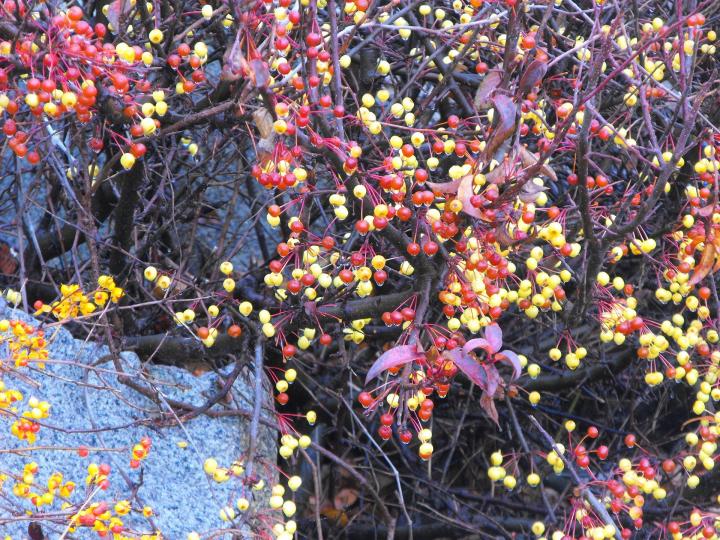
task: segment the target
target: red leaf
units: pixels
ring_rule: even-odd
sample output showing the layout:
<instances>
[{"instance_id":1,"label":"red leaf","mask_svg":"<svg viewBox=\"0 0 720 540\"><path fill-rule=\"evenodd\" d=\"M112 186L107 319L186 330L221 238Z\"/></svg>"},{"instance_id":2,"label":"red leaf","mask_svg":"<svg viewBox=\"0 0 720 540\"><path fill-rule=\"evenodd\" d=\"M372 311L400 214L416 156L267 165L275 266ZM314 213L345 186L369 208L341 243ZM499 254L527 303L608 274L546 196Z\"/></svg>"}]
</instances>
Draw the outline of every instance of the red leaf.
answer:
<instances>
[{"instance_id":1,"label":"red leaf","mask_svg":"<svg viewBox=\"0 0 720 540\"><path fill-rule=\"evenodd\" d=\"M464 350L459 349L455 349L445 353L446 358L450 359L472 382L484 390L488 390L488 378L487 373L482 364L472 357L467 354Z\"/></svg>"},{"instance_id":2,"label":"red leaf","mask_svg":"<svg viewBox=\"0 0 720 540\"><path fill-rule=\"evenodd\" d=\"M512 134L515 128L515 123L517 110L517 106L510 97L499 95L493 99L495 114L495 121L493 131L487 141L484 153L487 162L496 157L495 155L502 145Z\"/></svg>"},{"instance_id":3,"label":"red leaf","mask_svg":"<svg viewBox=\"0 0 720 540\"><path fill-rule=\"evenodd\" d=\"M503 340L502 331L499 326L495 323L488 325L485 329L485 338L489 343L493 353L499 351L502 346Z\"/></svg>"},{"instance_id":4,"label":"red leaf","mask_svg":"<svg viewBox=\"0 0 720 540\"><path fill-rule=\"evenodd\" d=\"M490 418L499 426L499 418L498 414L493 398L487 392L483 392L480 400L480 404L483 409Z\"/></svg>"},{"instance_id":5,"label":"red leaf","mask_svg":"<svg viewBox=\"0 0 720 540\"><path fill-rule=\"evenodd\" d=\"M490 344L486 339L482 338L476 338L470 340L466 342L463 348L464 352L468 353L472 351L477 348L481 348L490 354L494 352Z\"/></svg>"},{"instance_id":6,"label":"red leaf","mask_svg":"<svg viewBox=\"0 0 720 540\"><path fill-rule=\"evenodd\" d=\"M366 378L366 384L383 372L389 369L403 365L418 359L422 358L422 352L417 345L404 345L391 348L378 358L368 372Z\"/></svg>"},{"instance_id":7,"label":"red leaf","mask_svg":"<svg viewBox=\"0 0 720 540\"><path fill-rule=\"evenodd\" d=\"M703 217L708 217L712 215L714 213L715 209L715 204L708 204L708 205L701 207L697 210L697 214Z\"/></svg>"},{"instance_id":8,"label":"red leaf","mask_svg":"<svg viewBox=\"0 0 720 540\"><path fill-rule=\"evenodd\" d=\"M698 283L708 275L715 261L716 251L714 244L706 241L702 256L699 263L695 268L694 272L688 283L692 286Z\"/></svg>"},{"instance_id":9,"label":"red leaf","mask_svg":"<svg viewBox=\"0 0 720 540\"><path fill-rule=\"evenodd\" d=\"M514 373L513 379L519 378L522 372L522 368L520 360L516 353L508 350L503 350L496 354L495 357L498 360L503 362L508 363L513 367Z\"/></svg>"},{"instance_id":10,"label":"red leaf","mask_svg":"<svg viewBox=\"0 0 720 540\"><path fill-rule=\"evenodd\" d=\"M500 388L503 382L498 371L493 364L483 364L487 377L488 382L486 390L488 394L492 397L496 395L498 388Z\"/></svg>"}]
</instances>

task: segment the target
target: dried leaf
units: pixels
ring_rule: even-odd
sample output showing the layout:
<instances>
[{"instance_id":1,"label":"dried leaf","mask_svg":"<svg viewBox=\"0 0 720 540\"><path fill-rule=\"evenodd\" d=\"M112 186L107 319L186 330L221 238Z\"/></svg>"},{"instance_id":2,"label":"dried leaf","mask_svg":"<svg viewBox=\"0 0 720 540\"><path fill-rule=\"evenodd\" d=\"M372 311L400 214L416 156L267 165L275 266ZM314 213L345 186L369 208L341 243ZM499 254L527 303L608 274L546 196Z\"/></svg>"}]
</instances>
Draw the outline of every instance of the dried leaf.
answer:
<instances>
[{"instance_id":1,"label":"dried leaf","mask_svg":"<svg viewBox=\"0 0 720 540\"><path fill-rule=\"evenodd\" d=\"M520 146L518 153L519 156L524 168L528 169L535 166L540 159L532 153L524 146ZM557 176L554 170L550 166L545 163L544 162L540 168L540 173L553 181L557 182Z\"/></svg>"},{"instance_id":2,"label":"dried leaf","mask_svg":"<svg viewBox=\"0 0 720 540\"><path fill-rule=\"evenodd\" d=\"M235 81L241 78L243 74L247 74L251 72L251 67L242 51L242 47L239 32L231 48L227 49L223 57L223 64L221 74L221 79L225 81Z\"/></svg>"},{"instance_id":3,"label":"dried leaf","mask_svg":"<svg viewBox=\"0 0 720 540\"><path fill-rule=\"evenodd\" d=\"M333 499L333 503L336 509L344 510L352 506L358 499L358 490L351 488L344 488L339 490Z\"/></svg>"},{"instance_id":4,"label":"dried leaf","mask_svg":"<svg viewBox=\"0 0 720 540\"><path fill-rule=\"evenodd\" d=\"M487 73L478 86L474 99L474 105L478 110L489 108L492 104L489 97L494 93L502 80L502 75L500 71L494 70Z\"/></svg>"},{"instance_id":5,"label":"dried leaf","mask_svg":"<svg viewBox=\"0 0 720 540\"><path fill-rule=\"evenodd\" d=\"M400 366L419 359L423 357L423 351L419 349L417 345L404 345L391 348L378 358L368 372L366 378L365 383L367 384L381 373L389 369Z\"/></svg>"},{"instance_id":6,"label":"dried leaf","mask_svg":"<svg viewBox=\"0 0 720 540\"><path fill-rule=\"evenodd\" d=\"M474 185L474 179L473 175L467 175L460 180L457 192L458 198L462 204L462 211L467 214L478 219L483 219L483 215L480 209L477 208L472 205L471 200L475 194L473 189Z\"/></svg>"},{"instance_id":7,"label":"dried leaf","mask_svg":"<svg viewBox=\"0 0 720 540\"><path fill-rule=\"evenodd\" d=\"M472 357L463 349L453 349L455 350L445 352L444 356L455 364L459 370L463 372L472 382L484 390L488 390L488 380L487 373L482 364L476 359Z\"/></svg>"},{"instance_id":8,"label":"dried leaf","mask_svg":"<svg viewBox=\"0 0 720 540\"><path fill-rule=\"evenodd\" d=\"M493 399L487 392L483 392L480 400L480 404L483 409L488 416L499 426L499 416Z\"/></svg>"},{"instance_id":9,"label":"dried leaf","mask_svg":"<svg viewBox=\"0 0 720 540\"><path fill-rule=\"evenodd\" d=\"M458 190L461 180L452 180L454 181L444 183L426 182L425 185L435 192L438 193L454 194L458 192Z\"/></svg>"},{"instance_id":10,"label":"dried leaf","mask_svg":"<svg viewBox=\"0 0 720 540\"><path fill-rule=\"evenodd\" d=\"M715 262L716 254L716 249L714 244L710 242L706 242L701 259L695 268L693 274L688 282L691 286L697 284L709 274Z\"/></svg>"},{"instance_id":11,"label":"dried leaf","mask_svg":"<svg viewBox=\"0 0 720 540\"><path fill-rule=\"evenodd\" d=\"M261 137L257 144L257 154L259 162L264 162L266 158L269 158L274 149L274 144L275 132L273 126L273 119L269 111L263 107L253 112L253 119Z\"/></svg>"},{"instance_id":12,"label":"dried leaf","mask_svg":"<svg viewBox=\"0 0 720 540\"><path fill-rule=\"evenodd\" d=\"M131 0L114 0L109 4L107 18L112 27L115 32L119 29L121 22L125 20L127 15L131 8Z\"/></svg>"},{"instance_id":13,"label":"dried leaf","mask_svg":"<svg viewBox=\"0 0 720 540\"><path fill-rule=\"evenodd\" d=\"M251 60L249 64L249 71L251 80L256 88L266 88L271 77L267 63L260 59L256 58Z\"/></svg>"},{"instance_id":14,"label":"dried leaf","mask_svg":"<svg viewBox=\"0 0 720 540\"><path fill-rule=\"evenodd\" d=\"M495 229L496 240L500 246L504 248L512 246L518 243L523 240L517 240L511 236L507 228L507 224L499 224Z\"/></svg>"},{"instance_id":15,"label":"dried leaf","mask_svg":"<svg viewBox=\"0 0 720 540\"><path fill-rule=\"evenodd\" d=\"M518 95L523 96L531 91L533 87L540 83L547 72L548 67L546 62L539 60L535 60L527 67L520 80L518 86Z\"/></svg>"},{"instance_id":16,"label":"dried leaf","mask_svg":"<svg viewBox=\"0 0 720 540\"><path fill-rule=\"evenodd\" d=\"M495 357L499 361L510 364L513 368L513 378L515 379L519 378L522 372L522 366L519 358L517 354L511 351L507 350L503 350L496 354Z\"/></svg>"},{"instance_id":17,"label":"dried leaf","mask_svg":"<svg viewBox=\"0 0 720 540\"><path fill-rule=\"evenodd\" d=\"M715 236L713 242L715 248L716 256L715 264L713 268L713 273L720 271L720 236Z\"/></svg>"},{"instance_id":18,"label":"dried leaf","mask_svg":"<svg viewBox=\"0 0 720 540\"><path fill-rule=\"evenodd\" d=\"M517 106L510 97L502 95L498 95L493 100L495 115L495 119L493 131L487 141L484 153L486 162L493 158L497 159L496 154L503 144L514 132L517 109Z\"/></svg>"},{"instance_id":19,"label":"dried leaf","mask_svg":"<svg viewBox=\"0 0 720 540\"><path fill-rule=\"evenodd\" d=\"M254 111L252 115L255 124L262 139L267 139L272 137L274 133L273 122L273 118L270 112L266 108L262 107Z\"/></svg>"},{"instance_id":20,"label":"dried leaf","mask_svg":"<svg viewBox=\"0 0 720 540\"><path fill-rule=\"evenodd\" d=\"M523 184L518 196L522 202L529 203L534 202L537 198L538 194L546 190L547 188L536 183L532 181L528 181Z\"/></svg>"},{"instance_id":21,"label":"dried leaf","mask_svg":"<svg viewBox=\"0 0 720 540\"><path fill-rule=\"evenodd\" d=\"M502 185L509 179L513 172L507 166L507 161L502 162L504 163L498 165L489 172L485 174L486 182L497 185Z\"/></svg>"}]
</instances>

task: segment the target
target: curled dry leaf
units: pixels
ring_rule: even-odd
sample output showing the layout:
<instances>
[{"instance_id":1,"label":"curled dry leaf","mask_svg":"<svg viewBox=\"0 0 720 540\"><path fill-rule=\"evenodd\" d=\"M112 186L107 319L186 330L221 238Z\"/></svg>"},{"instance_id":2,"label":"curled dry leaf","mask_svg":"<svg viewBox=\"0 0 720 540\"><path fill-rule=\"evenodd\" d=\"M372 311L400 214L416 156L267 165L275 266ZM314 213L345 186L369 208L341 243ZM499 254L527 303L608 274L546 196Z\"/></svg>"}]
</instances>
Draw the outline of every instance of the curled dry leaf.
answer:
<instances>
[{"instance_id":1,"label":"curled dry leaf","mask_svg":"<svg viewBox=\"0 0 720 540\"><path fill-rule=\"evenodd\" d=\"M483 409L488 416L499 426L499 417L494 401L493 397L487 392L483 392L480 400L480 404Z\"/></svg>"},{"instance_id":2,"label":"curled dry leaf","mask_svg":"<svg viewBox=\"0 0 720 540\"><path fill-rule=\"evenodd\" d=\"M532 181L526 181L523 185L518 196L520 200L526 203L534 202L537 198L538 194L546 190L547 188L536 183Z\"/></svg>"},{"instance_id":3,"label":"curled dry leaf","mask_svg":"<svg viewBox=\"0 0 720 540\"><path fill-rule=\"evenodd\" d=\"M262 139L267 139L272 138L274 133L273 124L273 119L271 113L266 108L262 107L253 112L253 120Z\"/></svg>"},{"instance_id":4,"label":"curled dry leaf","mask_svg":"<svg viewBox=\"0 0 720 540\"><path fill-rule=\"evenodd\" d=\"M519 146L518 155L522 163L524 168L528 169L536 166L539 160L540 159L531 152L524 146ZM539 172L556 183L558 179L554 170L550 166L544 163L540 167Z\"/></svg>"},{"instance_id":5,"label":"curled dry leaf","mask_svg":"<svg viewBox=\"0 0 720 540\"><path fill-rule=\"evenodd\" d=\"M516 379L520 377L522 373L522 365L519 358L516 353L508 350L503 350L495 355L496 360L504 363L508 363L513 369L513 379Z\"/></svg>"},{"instance_id":6,"label":"curled dry leaf","mask_svg":"<svg viewBox=\"0 0 720 540\"><path fill-rule=\"evenodd\" d=\"M717 242L706 241L700 261L696 266L692 275L689 281L690 286L698 283L708 275L713 268L713 266L717 267L720 266L720 262L716 261L718 250Z\"/></svg>"},{"instance_id":7,"label":"curled dry leaf","mask_svg":"<svg viewBox=\"0 0 720 540\"><path fill-rule=\"evenodd\" d=\"M262 107L253 112L253 120L260 135L260 140L258 141L257 148L258 157L262 160L263 157L272 153L274 146L274 140L275 132L273 126L273 118L269 111L266 108Z\"/></svg>"},{"instance_id":8,"label":"curled dry leaf","mask_svg":"<svg viewBox=\"0 0 720 540\"><path fill-rule=\"evenodd\" d=\"M268 64L262 60L257 58L251 60L249 63L249 71L251 80L256 88L266 88L270 79L270 74Z\"/></svg>"},{"instance_id":9,"label":"curled dry leaf","mask_svg":"<svg viewBox=\"0 0 720 540\"><path fill-rule=\"evenodd\" d=\"M240 34L238 33L231 47L224 53L221 75L221 80L232 82L241 78L243 74L250 72L250 66L242 51L242 47L240 41Z\"/></svg>"}]
</instances>

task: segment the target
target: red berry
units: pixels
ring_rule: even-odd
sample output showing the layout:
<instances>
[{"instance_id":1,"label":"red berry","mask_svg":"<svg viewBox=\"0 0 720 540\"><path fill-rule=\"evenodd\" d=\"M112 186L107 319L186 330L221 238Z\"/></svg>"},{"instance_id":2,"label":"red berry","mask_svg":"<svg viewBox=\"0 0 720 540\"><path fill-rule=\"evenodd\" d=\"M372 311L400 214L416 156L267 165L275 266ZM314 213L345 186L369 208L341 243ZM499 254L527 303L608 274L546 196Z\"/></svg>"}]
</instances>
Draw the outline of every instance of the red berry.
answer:
<instances>
[{"instance_id":1,"label":"red berry","mask_svg":"<svg viewBox=\"0 0 720 540\"><path fill-rule=\"evenodd\" d=\"M361 392L358 396L358 400L361 405L365 408L369 407L372 404L374 400L369 392Z\"/></svg>"}]
</instances>

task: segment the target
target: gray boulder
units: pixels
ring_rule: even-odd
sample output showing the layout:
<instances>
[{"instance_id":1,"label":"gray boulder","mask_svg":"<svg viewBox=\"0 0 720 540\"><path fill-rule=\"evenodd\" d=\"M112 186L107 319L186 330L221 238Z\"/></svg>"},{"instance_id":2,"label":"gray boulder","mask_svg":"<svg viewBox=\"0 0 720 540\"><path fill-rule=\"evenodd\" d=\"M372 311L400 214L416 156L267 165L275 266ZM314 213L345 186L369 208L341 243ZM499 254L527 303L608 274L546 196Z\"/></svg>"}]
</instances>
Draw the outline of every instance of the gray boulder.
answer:
<instances>
[{"instance_id":1,"label":"gray boulder","mask_svg":"<svg viewBox=\"0 0 720 540\"><path fill-rule=\"evenodd\" d=\"M21 452L29 444L10 435L10 427L15 418L0 415L0 474L12 475L22 471L25 464L34 461L40 467L35 481L44 487L51 473L62 472L65 481L72 480L77 486L68 502L81 505L93 488L85 485L89 463L108 463L112 468L109 488L94 495L91 502L107 502L111 510L118 500L130 500L133 511L122 518L130 537L160 530L162 538L184 540L192 530L204 537L224 527L234 527L245 532L243 538L258 535L246 522L254 507L265 508L270 488L277 480L274 464L276 459L276 432L261 422L255 449L254 477L264 480L265 488L253 491L244 475L219 483L206 475L203 466L207 458L214 458L222 468L247 457L250 422L249 416L227 414L230 409L251 411L254 400L251 352L241 359L245 364L228 397L210 411L227 411L225 415L199 415L182 423L168 422L168 399L201 406L222 387L223 378L212 372L195 375L176 367L142 364L134 353L122 353L123 370L138 384L156 389L163 397L157 402L119 382L106 346L73 338L65 329L48 329L50 359L44 371L22 369L17 373L2 366L1 378L7 387L20 390L25 396L17 409L22 412L31 396L51 403L50 416L44 420L35 445L46 449ZM61 519L54 519L62 502L58 497L52 505L35 509L29 501L12 495L13 479L11 475L0 489L0 538L9 535L14 540L27 538L28 524L32 519L40 522L47 539L54 540L61 537L65 529ZM220 510L227 505L234 508L238 497L248 496L249 491L254 498L250 511L238 515L232 524L220 520ZM149 454L137 469L130 468L132 449L145 436L151 437L152 444ZM38 324L33 318L0 300L0 318L19 319ZM270 392L264 392L263 420L272 420ZM97 534L85 527L64 538L97 538ZM76 449L82 445L92 449L86 458L80 457ZM149 518L141 513L144 506L152 507L153 513ZM0 359L7 359L7 350L0 345ZM20 374L29 374L36 387ZM226 374L233 370L231 365L221 373Z\"/></svg>"}]
</instances>

